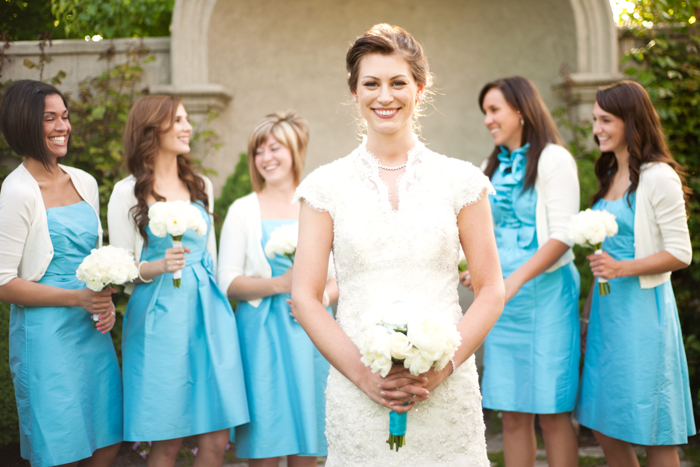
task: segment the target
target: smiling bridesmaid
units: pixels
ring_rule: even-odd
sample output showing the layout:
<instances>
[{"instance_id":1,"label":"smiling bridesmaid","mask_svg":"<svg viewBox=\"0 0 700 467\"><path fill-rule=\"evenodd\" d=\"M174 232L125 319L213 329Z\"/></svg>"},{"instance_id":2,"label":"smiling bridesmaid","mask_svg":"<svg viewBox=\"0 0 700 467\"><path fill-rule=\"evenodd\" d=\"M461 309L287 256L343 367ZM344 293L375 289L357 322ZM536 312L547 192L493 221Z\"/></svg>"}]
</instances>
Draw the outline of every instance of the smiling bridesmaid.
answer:
<instances>
[{"instance_id":1,"label":"smiling bridesmaid","mask_svg":"<svg viewBox=\"0 0 700 467\"><path fill-rule=\"evenodd\" d=\"M588 256L594 277L609 279L610 294L601 296L593 283L585 357L576 416L581 424L592 429L610 466L639 466L632 443L645 446L648 467L680 466L677 445L684 444L696 433L686 357L676 301L671 282L671 272L687 267L692 262L692 250L686 215L686 206L689 192L680 163L675 161L666 143L660 120L645 89L636 82L622 81L598 90L593 111L593 133L602 153L594 166L599 188L594 197L593 209L606 210L616 216L619 232L602 243L603 254Z\"/></svg>"},{"instance_id":2,"label":"smiling bridesmaid","mask_svg":"<svg viewBox=\"0 0 700 467\"><path fill-rule=\"evenodd\" d=\"M10 330L10 363L20 423L21 455L35 467L57 466L108 467L117 454L122 437L122 391L120 369L109 332L114 324L115 314L110 287L98 293L90 291L75 276L77 268L91 250L101 245L102 231L100 223L98 186L94 178L81 170L59 164L68 152L71 136L71 121L65 98L55 87L38 81L21 80L15 82L6 90L0 111L0 128L10 147L26 160L5 179L0 194L0 301L11 303ZM93 328L92 315L99 315L97 329Z\"/></svg>"},{"instance_id":3,"label":"smiling bridesmaid","mask_svg":"<svg viewBox=\"0 0 700 467\"><path fill-rule=\"evenodd\" d=\"M222 230L218 278L220 287L230 298L238 300L237 315L245 375L252 422L235 429L236 455L248 459L252 467L278 466L278 456L288 456L289 467L316 466L316 456L326 456L327 450L325 434L325 387L330 367L291 314L290 304L293 264L288 258L277 255L273 258L265 257L264 247L272 232L282 225L298 225L299 205L291 202L303 170L308 140L308 129L305 121L293 112L279 112L266 116L253 130L248 147L248 163L254 192L234 202L228 212ZM326 307L339 297L335 280L329 276L323 301Z\"/></svg>"},{"instance_id":4,"label":"smiling bridesmaid","mask_svg":"<svg viewBox=\"0 0 700 467\"><path fill-rule=\"evenodd\" d=\"M132 253L138 264L139 276L127 306L123 326L124 438L131 441L153 441L148 466L174 466L183 437L198 435L198 452L194 465L198 467L222 466L229 429L249 420L235 317L229 303L216 285L214 273L216 253L213 219L213 188L209 179L194 172L189 154L192 130L186 110L180 101L168 96L146 96L136 102L129 114L124 135L126 160L131 176L116 184L109 203L108 217L111 243ZM208 225L207 234L199 238L190 229L182 237L183 247L174 248L171 235L161 238L154 235L148 226L148 207L158 201L184 201L196 206ZM182 270L181 287L174 288L172 274Z\"/></svg>"},{"instance_id":5,"label":"smiling bridesmaid","mask_svg":"<svg viewBox=\"0 0 700 467\"><path fill-rule=\"evenodd\" d=\"M576 399L580 356L578 300L579 294L579 274L574 265L567 233L568 219L579 211L579 187L576 164L572 156L562 145L562 139L539 93L531 81L517 76L490 82L480 91L479 104L484 114L484 122L496 146L486 162L485 172L490 178L497 193L490 196L496 239L506 290L506 305L498 321L484 341L483 407L502 411L505 462L510 467L533 467L536 458L535 415L539 417L549 466L560 467L578 465L577 439L569 416ZM461 275L466 286L472 285L469 271Z\"/></svg>"}]
</instances>

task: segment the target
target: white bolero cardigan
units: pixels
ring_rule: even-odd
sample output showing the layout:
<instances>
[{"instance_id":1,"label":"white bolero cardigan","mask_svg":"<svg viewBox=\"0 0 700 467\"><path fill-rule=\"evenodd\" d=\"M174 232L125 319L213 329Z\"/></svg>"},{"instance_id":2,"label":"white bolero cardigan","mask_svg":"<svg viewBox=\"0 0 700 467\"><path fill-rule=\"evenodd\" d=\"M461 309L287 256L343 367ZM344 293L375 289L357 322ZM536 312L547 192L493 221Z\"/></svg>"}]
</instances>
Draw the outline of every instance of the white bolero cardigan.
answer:
<instances>
[{"instance_id":1,"label":"white bolero cardigan","mask_svg":"<svg viewBox=\"0 0 700 467\"><path fill-rule=\"evenodd\" d=\"M260 208L257 193L254 192L237 200L230 206L221 230L219 263L217 278L218 286L227 297L230 285L236 277L240 276L266 278L272 278L271 268L266 258L262 245L262 230ZM335 277L331 254L329 261L327 281ZM248 301L252 306L257 308L262 302L261 298Z\"/></svg>"},{"instance_id":2,"label":"white bolero cardigan","mask_svg":"<svg viewBox=\"0 0 700 467\"><path fill-rule=\"evenodd\" d=\"M46 211L39 184L22 163L5 179L0 192L0 287L17 277L30 281L40 281L53 258L54 251L49 232ZM98 239L95 247L100 248L102 241L102 227L100 221L98 184L93 177L80 169L59 165L60 169L67 173L81 198L87 202L94 209L98 222Z\"/></svg>"},{"instance_id":3,"label":"white bolero cardigan","mask_svg":"<svg viewBox=\"0 0 700 467\"><path fill-rule=\"evenodd\" d=\"M132 207L137 205L134 189L136 181L135 177L130 176L116 183L108 204L108 229L110 244L126 250L134 256L136 262L140 261L144 241L130 211ZM217 252L213 218L210 214L210 227L206 247L211 256L214 263L214 271L216 271ZM207 210L212 214L214 205L213 183L206 177L202 175L197 175L204 180L206 192L209 200ZM130 294L133 290L135 284L129 283L124 290Z\"/></svg>"},{"instance_id":4,"label":"white bolero cardigan","mask_svg":"<svg viewBox=\"0 0 700 467\"><path fill-rule=\"evenodd\" d=\"M668 164L661 162L644 163L640 169L639 182L636 193L634 227L635 243L635 259L641 259L666 250L680 261L688 265L692 262L692 247L687 222L686 213L681 181L676 172ZM641 288L646 289L658 286L670 279L671 271L665 273L639 276Z\"/></svg>"}]
</instances>

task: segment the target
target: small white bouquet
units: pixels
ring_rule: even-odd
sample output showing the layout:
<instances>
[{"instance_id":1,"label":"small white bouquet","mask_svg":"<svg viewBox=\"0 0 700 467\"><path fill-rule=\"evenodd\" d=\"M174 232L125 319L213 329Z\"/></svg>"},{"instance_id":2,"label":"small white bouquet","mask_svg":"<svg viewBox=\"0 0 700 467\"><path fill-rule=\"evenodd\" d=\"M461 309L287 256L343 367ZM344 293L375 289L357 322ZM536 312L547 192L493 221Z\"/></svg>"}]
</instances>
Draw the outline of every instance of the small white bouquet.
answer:
<instances>
[{"instance_id":1,"label":"small white bouquet","mask_svg":"<svg viewBox=\"0 0 700 467\"><path fill-rule=\"evenodd\" d=\"M614 236L618 233L618 225L614 215L605 210L596 210L588 209L579 213L571 218L568 228L568 236L571 241L585 247L593 248L595 254L602 254L602 243L606 238ZM600 296L610 294L610 287L607 280L603 278L598 278Z\"/></svg>"},{"instance_id":2,"label":"small white bouquet","mask_svg":"<svg viewBox=\"0 0 700 467\"><path fill-rule=\"evenodd\" d=\"M294 223L281 226L274 230L270 235L270 237L266 244L264 249L266 255L269 259L273 259L277 255L284 256L290 259L293 265L298 241L298 231L299 227L298 223Z\"/></svg>"},{"instance_id":3,"label":"small white bouquet","mask_svg":"<svg viewBox=\"0 0 700 467\"><path fill-rule=\"evenodd\" d=\"M168 202L157 202L149 208L149 222L148 226L153 234L158 237L164 237L168 234L172 235L174 248L182 247L182 237L187 230L192 230L200 237L207 233L207 224L198 208L190 203L183 201L170 201ZM173 283L175 288L180 287L182 272L179 270L173 273Z\"/></svg>"},{"instance_id":4,"label":"small white bouquet","mask_svg":"<svg viewBox=\"0 0 700 467\"><path fill-rule=\"evenodd\" d=\"M102 291L107 285L121 285L134 280L138 277L138 271L133 256L123 249L109 245L96 249L92 250L90 255L86 256L76 271L76 277L81 281L86 283L87 288L96 292ZM98 322L98 316L93 313L93 320Z\"/></svg>"},{"instance_id":5,"label":"small white bouquet","mask_svg":"<svg viewBox=\"0 0 700 467\"><path fill-rule=\"evenodd\" d=\"M441 319L431 312L431 306L419 293L413 293L402 300L398 300L377 312L366 326L360 340L361 361L374 372L379 372L383 378L388 374L394 364L399 365L403 364L412 374L417 376L433 368L437 371L441 370L450 362L461 342L461 337L455 326ZM390 433L387 443L396 451L405 444L407 413L399 414L393 411L390 414Z\"/></svg>"}]
</instances>

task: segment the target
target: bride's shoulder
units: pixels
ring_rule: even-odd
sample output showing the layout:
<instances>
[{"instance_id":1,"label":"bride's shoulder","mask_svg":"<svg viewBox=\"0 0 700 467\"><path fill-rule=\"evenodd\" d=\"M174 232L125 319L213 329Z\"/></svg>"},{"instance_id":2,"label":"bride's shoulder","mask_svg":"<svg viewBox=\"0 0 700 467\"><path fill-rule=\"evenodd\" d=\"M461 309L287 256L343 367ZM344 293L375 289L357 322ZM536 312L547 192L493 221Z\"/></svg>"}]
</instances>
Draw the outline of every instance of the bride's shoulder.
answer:
<instances>
[{"instance_id":1,"label":"bride's shoulder","mask_svg":"<svg viewBox=\"0 0 700 467\"><path fill-rule=\"evenodd\" d=\"M343 174L347 174L350 162L348 159L351 156L347 156L321 166L312 171L298 186L294 198L295 202L303 199L314 209L320 211L327 211L331 212L334 204L334 195L338 189L343 179Z\"/></svg>"},{"instance_id":2,"label":"bride's shoulder","mask_svg":"<svg viewBox=\"0 0 700 467\"><path fill-rule=\"evenodd\" d=\"M480 169L470 162L460 159L450 157L428 150L427 153L427 159L432 168L440 172L445 176L460 182L472 179L480 180L487 179Z\"/></svg>"},{"instance_id":3,"label":"bride's shoulder","mask_svg":"<svg viewBox=\"0 0 700 467\"><path fill-rule=\"evenodd\" d=\"M429 151L427 160L433 171L440 183L454 203L457 211L467 205L472 204L479 200L484 193L495 193L489 179L480 169L470 162Z\"/></svg>"}]
</instances>

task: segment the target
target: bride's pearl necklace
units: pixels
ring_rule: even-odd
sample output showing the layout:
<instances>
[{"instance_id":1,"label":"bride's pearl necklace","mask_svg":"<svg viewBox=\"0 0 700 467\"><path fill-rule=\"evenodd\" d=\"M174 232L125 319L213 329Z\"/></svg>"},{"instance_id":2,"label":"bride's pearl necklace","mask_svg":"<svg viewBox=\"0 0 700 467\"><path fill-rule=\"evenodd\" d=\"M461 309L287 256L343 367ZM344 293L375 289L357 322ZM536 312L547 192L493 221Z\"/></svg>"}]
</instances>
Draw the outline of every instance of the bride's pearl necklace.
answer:
<instances>
[{"instance_id":1,"label":"bride's pearl necklace","mask_svg":"<svg viewBox=\"0 0 700 467\"><path fill-rule=\"evenodd\" d=\"M399 170L406 167L408 163L404 163L403 165L392 167L390 167L379 164L378 165L379 168L385 170L392 171Z\"/></svg>"}]
</instances>

